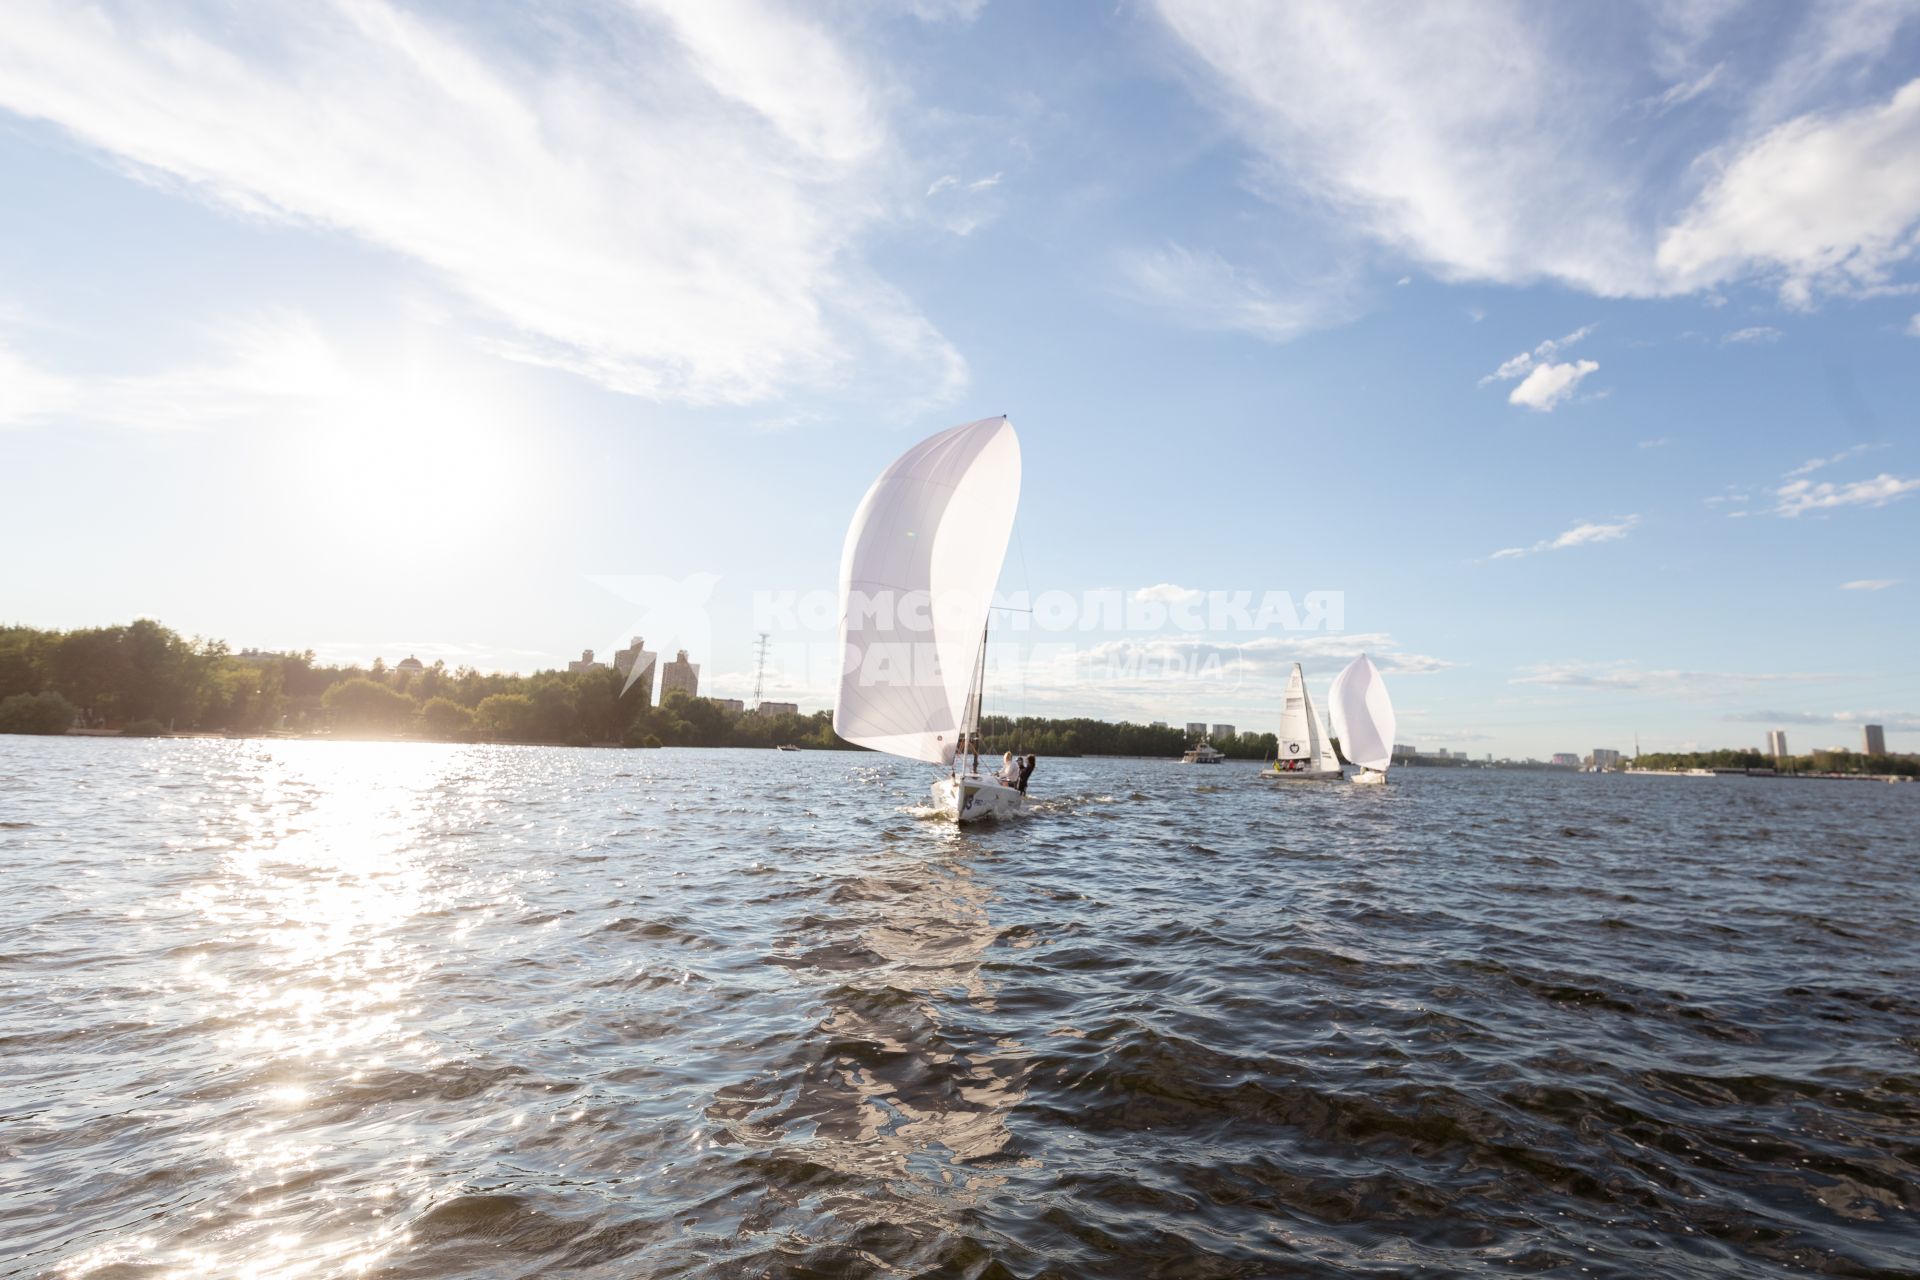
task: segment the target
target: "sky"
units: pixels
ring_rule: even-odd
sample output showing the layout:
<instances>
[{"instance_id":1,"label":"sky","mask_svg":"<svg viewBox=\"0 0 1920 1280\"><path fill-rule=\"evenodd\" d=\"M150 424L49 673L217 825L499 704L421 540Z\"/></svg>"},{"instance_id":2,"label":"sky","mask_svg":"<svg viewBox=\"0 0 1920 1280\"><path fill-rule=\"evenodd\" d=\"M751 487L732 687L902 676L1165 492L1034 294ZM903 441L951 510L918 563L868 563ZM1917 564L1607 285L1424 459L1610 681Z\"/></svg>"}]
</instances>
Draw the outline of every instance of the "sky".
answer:
<instances>
[{"instance_id":1,"label":"sky","mask_svg":"<svg viewBox=\"0 0 1920 1280\"><path fill-rule=\"evenodd\" d=\"M1358 651L1382 667L1408 744L1499 755L1756 745L1782 727L1794 749L1859 744L1861 723L1884 723L1893 750L1920 750L1920 446L1920 0L1572 5L1144 0L1053 6L937 0L801 5L764 0L400 3L395 0L11 0L0 59L0 621L66 629L145 617L242 646L533 671L643 635L655 651L689 646L711 694L750 697L758 632L770 633L764 696L829 705L838 555L859 497L892 457L943 426L1006 413L1021 436L1024 486L992 655L988 711L1275 727L1291 662L1317 692Z\"/></svg>"}]
</instances>

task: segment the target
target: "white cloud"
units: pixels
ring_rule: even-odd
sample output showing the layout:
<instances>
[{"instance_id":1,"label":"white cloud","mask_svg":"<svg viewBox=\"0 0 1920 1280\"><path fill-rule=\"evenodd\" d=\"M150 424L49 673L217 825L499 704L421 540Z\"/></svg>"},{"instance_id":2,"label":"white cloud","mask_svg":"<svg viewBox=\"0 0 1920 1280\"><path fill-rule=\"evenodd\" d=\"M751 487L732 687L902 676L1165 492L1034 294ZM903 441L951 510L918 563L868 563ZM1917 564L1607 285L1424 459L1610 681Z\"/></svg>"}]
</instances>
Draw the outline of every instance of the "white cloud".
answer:
<instances>
[{"instance_id":1,"label":"white cloud","mask_svg":"<svg viewBox=\"0 0 1920 1280\"><path fill-rule=\"evenodd\" d=\"M1491 554L1488 559L1512 559L1535 553L1564 549L1587 544L1624 539L1639 522L1640 517L1635 513L1611 522L1580 522L1555 537L1538 541L1529 548L1514 547L1504 548Z\"/></svg>"},{"instance_id":2,"label":"white cloud","mask_svg":"<svg viewBox=\"0 0 1920 1280\"><path fill-rule=\"evenodd\" d=\"M1622 520L1612 523L1582 523L1574 526L1551 541L1545 549L1561 549L1591 543L1623 539L1639 520L1638 515L1630 515Z\"/></svg>"},{"instance_id":3,"label":"white cloud","mask_svg":"<svg viewBox=\"0 0 1920 1280\"><path fill-rule=\"evenodd\" d=\"M1730 332L1723 336L1721 345L1742 344L1761 344L1775 342L1784 336L1781 330L1768 326L1754 326Z\"/></svg>"},{"instance_id":4,"label":"white cloud","mask_svg":"<svg viewBox=\"0 0 1920 1280\"><path fill-rule=\"evenodd\" d=\"M1560 364L1544 363L1535 366L1509 395L1510 403L1543 412L1550 412L1572 395L1580 382L1599 368L1598 363L1588 359Z\"/></svg>"},{"instance_id":5,"label":"white cloud","mask_svg":"<svg viewBox=\"0 0 1920 1280\"><path fill-rule=\"evenodd\" d=\"M67 410L76 398L78 387L70 380L38 367L16 352L0 344L0 427L25 425L49 419Z\"/></svg>"},{"instance_id":6,"label":"white cloud","mask_svg":"<svg viewBox=\"0 0 1920 1280\"><path fill-rule=\"evenodd\" d=\"M1726 65L1722 62L1715 64L1700 76L1692 80L1675 83L1660 95L1647 103L1656 115L1662 114L1697 98L1709 90L1719 79Z\"/></svg>"},{"instance_id":7,"label":"white cloud","mask_svg":"<svg viewBox=\"0 0 1920 1280\"><path fill-rule=\"evenodd\" d=\"M1822 714L1817 713L1775 710L1757 710L1731 713L1721 717L1728 722L1786 725L1822 726L1854 730L1854 749L1858 749L1858 730L1864 724L1878 724L1888 731L1905 732L1920 730L1920 713L1884 711L1841 711Z\"/></svg>"},{"instance_id":8,"label":"white cloud","mask_svg":"<svg viewBox=\"0 0 1920 1280\"><path fill-rule=\"evenodd\" d=\"M1785 300L1804 305L1818 292L1845 291L1884 283L1893 267L1911 256L1920 204L1920 82L1916 78L1883 104L1835 114L1806 114L1782 123L1732 154L1691 209L1662 236L1656 261L1672 287L1688 290L1754 274L1777 274Z\"/></svg>"},{"instance_id":9,"label":"white cloud","mask_svg":"<svg viewBox=\"0 0 1920 1280\"><path fill-rule=\"evenodd\" d=\"M1920 338L1920 313L1916 313L1911 319L1905 328L1904 332L1909 336Z\"/></svg>"},{"instance_id":10,"label":"white cloud","mask_svg":"<svg viewBox=\"0 0 1920 1280\"><path fill-rule=\"evenodd\" d=\"M1637 447L1641 449L1655 449L1667 446L1670 442L1668 437L1658 437L1639 441Z\"/></svg>"},{"instance_id":11,"label":"white cloud","mask_svg":"<svg viewBox=\"0 0 1920 1280\"><path fill-rule=\"evenodd\" d=\"M1735 689L1760 685L1824 681L1837 678L1830 673L1723 672L1676 669L1648 670L1627 662L1599 663L1567 662L1533 665L1510 679L1509 683L1567 689L1651 693L1666 697L1711 697Z\"/></svg>"},{"instance_id":12,"label":"white cloud","mask_svg":"<svg viewBox=\"0 0 1920 1280\"><path fill-rule=\"evenodd\" d=\"M1119 266L1129 291L1141 300L1163 308L1182 323L1197 329L1241 332L1272 342L1286 342L1307 331L1335 323L1349 314L1340 282L1321 281L1287 294L1276 293L1254 274L1232 264L1217 254L1170 244L1159 249L1123 254Z\"/></svg>"},{"instance_id":13,"label":"white cloud","mask_svg":"<svg viewBox=\"0 0 1920 1280\"><path fill-rule=\"evenodd\" d=\"M1142 602L1157 602L1171 604L1185 604L1197 602L1203 598L1204 592L1198 589L1181 587L1170 583L1163 583L1137 589L1133 593L1133 599Z\"/></svg>"},{"instance_id":14,"label":"white cloud","mask_svg":"<svg viewBox=\"0 0 1920 1280\"><path fill-rule=\"evenodd\" d=\"M1784 474L1786 479L1802 476L1846 460L1878 447L1869 443L1861 443L1849 447L1831 456L1809 459Z\"/></svg>"},{"instance_id":15,"label":"white cloud","mask_svg":"<svg viewBox=\"0 0 1920 1280\"><path fill-rule=\"evenodd\" d=\"M1897 579L1861 579L1842 583L1841 590L1855 590L1876 592L1890 588L1900 584L1901 580Z\"/></svg>"},{"instance_id":16,"label":"white cloud","mask_svg":"<svg viewBox=\"0 0 1920 1280\"><path fill-rule=\"evenodd\" d=\"M340 395L342 379L334 347L306 316L290 312L270 312L213 329L210 356L163 372L81 378L64 376L37 366L0 346L0 425L27 425L55 422L155 430L191 430L237 423L288 424L300 420L305 411Z\"/></svg>"},{"instance_id":17,"label":"white cloud","mask_svg":"<svg viewBox=\"0 0 1920 1280\"><path fill-rule=\"evenodd\" d=\"M1852 506L1881 507L1920 488L1920 478L1903 478L1882 472L1873 478L1841 484L1796 480L1775 490L1777 501L1773 514L1791 518L1810 512Z\"/></svg>"},{"instance_id":18,"label":"white cloud","mask_svg":"<svg viewBox=\"0 0 1920 1280\"><path fill-rule=\"evenodd\" d=\"M1521 377L1550 360L1558 352L1579 342L1589 336L1598 326L1590 323L1560 338L1544 340L1530 351L1522 352L1504 361L1491 373L1481 378L1478 385L1484 386L1496 381L1510 380Z\"/></svg>"},{"instance_id":19,"label":"white cloud","mask_svg":"<svg viewBox=\"0 0 1920 1280\"><path fill-rule=\"evenodd\" d=\"M1329 226L1351 227L1447 280L1524 284L1548 278L1603 296L1651 296L1699 291L1754 278L1778 279L1790 300L1805 301L1821 290L1872 287L1909 254L1920 211L1920 80L1896 91L1862 72L1904 47L1891 37L1919 11L1912 4L1841 0L1796 11L1740 44L1736 61L1700 66L1694 59L1731 10L1728 5L1566 7L1501 2L1417 6L1360 0L1334 5L1271 4L1264 0L1155 0L1159 15L1195 63L1194 91L1216 104L1256 158L1255 184L1285 209L1311 201L1329 210ZM1662 124L1659 144L1621 122L1625 111L1667 112L1694 101L1684 131ZM1707 95L1747 105L1741 112L1703 109Z\"/></svg>"},{"instance_id":20,"label":"white cloud","mask_svg":"<svg viewBox=\"0 0 1920 1280\"><path fill-rule=\"evenodd\" d=\"M643 1L606 13L592 54L534 27L519 41L470 42L448 18L424 18L381 0L251 6L245 23L193 21L193 10L24 0L10 6L0 56L0 108L55 123L152 182L245 216L346 233L410 260L468 302L506 355L573 371L623 393L698 403L749 403L799 388L829 388L882 368L930 399L953 395L965 381L963 362L917 310L862 264L859 236L880 221L895 160L883 93L821 25L796 18L773 0Z\"/></svg>"}]
</instances>

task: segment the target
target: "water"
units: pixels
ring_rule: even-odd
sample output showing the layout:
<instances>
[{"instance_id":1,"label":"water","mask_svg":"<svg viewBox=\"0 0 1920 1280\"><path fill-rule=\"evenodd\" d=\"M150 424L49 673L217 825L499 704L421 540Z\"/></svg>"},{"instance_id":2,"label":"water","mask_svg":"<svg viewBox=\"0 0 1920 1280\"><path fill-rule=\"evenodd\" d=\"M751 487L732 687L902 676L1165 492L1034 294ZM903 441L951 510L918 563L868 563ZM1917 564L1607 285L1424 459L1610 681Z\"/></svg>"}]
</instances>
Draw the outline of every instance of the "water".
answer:
<instances>
[{"instance_id":1,"label":"water","mask_svg":"<svg viewBox=\"0 0 1920 1280\"><path fill-rule=\"evenodd\" d=\"M1042 760L1033 819L966 835L914 816L926 772L868 755L0 738L0 1275L94 1277L944 1276L1920 1274L1920 786L1407 770L1390 788L1264 787L1242 766Z\"/></svg>"}]
</instances>

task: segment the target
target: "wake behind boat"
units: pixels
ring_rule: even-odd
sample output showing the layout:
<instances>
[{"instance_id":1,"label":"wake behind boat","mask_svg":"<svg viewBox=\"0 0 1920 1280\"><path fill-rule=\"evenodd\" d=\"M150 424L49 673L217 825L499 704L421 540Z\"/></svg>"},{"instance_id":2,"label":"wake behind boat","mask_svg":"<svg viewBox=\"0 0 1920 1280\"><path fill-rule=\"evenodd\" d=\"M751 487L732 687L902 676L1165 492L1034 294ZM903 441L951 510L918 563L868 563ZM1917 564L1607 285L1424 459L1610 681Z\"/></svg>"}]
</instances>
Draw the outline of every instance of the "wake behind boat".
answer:
<instances>
[{"instance_id":1,"label":"wake behind boat","mask_svg":"<svg viewBox=\"0 0 1920 1280\"><path fill-rule=\"evenodd\" d=\"M950 775L933 784L933 803L943 817L962 823L1023 813L1027 796L1018 786L979 771L979 734L990 601L1003 564L1018 503L1021 463L1018 439L1005 416L949 428L911 448L881 474L856 510L843 551L840 591L843 670L832 723L846 740L893 755L947 767Z\"/></svg>"}]
</instances>

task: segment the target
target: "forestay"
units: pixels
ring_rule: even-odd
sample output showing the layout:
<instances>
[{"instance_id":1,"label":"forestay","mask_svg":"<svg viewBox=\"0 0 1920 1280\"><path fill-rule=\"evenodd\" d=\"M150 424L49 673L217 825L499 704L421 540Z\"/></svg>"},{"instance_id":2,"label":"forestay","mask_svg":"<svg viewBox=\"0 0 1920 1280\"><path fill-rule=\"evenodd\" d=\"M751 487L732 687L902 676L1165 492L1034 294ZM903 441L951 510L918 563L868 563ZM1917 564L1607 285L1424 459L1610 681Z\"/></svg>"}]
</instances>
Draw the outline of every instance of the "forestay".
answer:
<instances>
[{"instance_id":1,"label":"forestay","mask_svg":"<svg viewBox=\"0 0 1920 1280\"><path fill-rule=\"evenodd\" d=\"M1391 763L1392 747L1397 727L1395 717L1383 678L1367 657L1362 653L1335 678L1329 691L1329 709L1334 732L1347 759L1366 768L1385 771Z\"/></svg>"},{"instance_id":2,"label":"forestay","mask_svg":"<svg viewBox=\"0 0 1920 1280\"><path fill-rule=\"evenodd\" d=\"M977 663L983 659L984 632L991 599L1005 556L1017 507L1021 464L1018 440L1009 421L1001 416L951 428L920 443L896 460L872 485L854 516L843 551L840 588L843 671L834 714L834 729L850 742L904 757L942 764L952 762L957 735L965 727Z\"/></svg>"}]
</instances>

